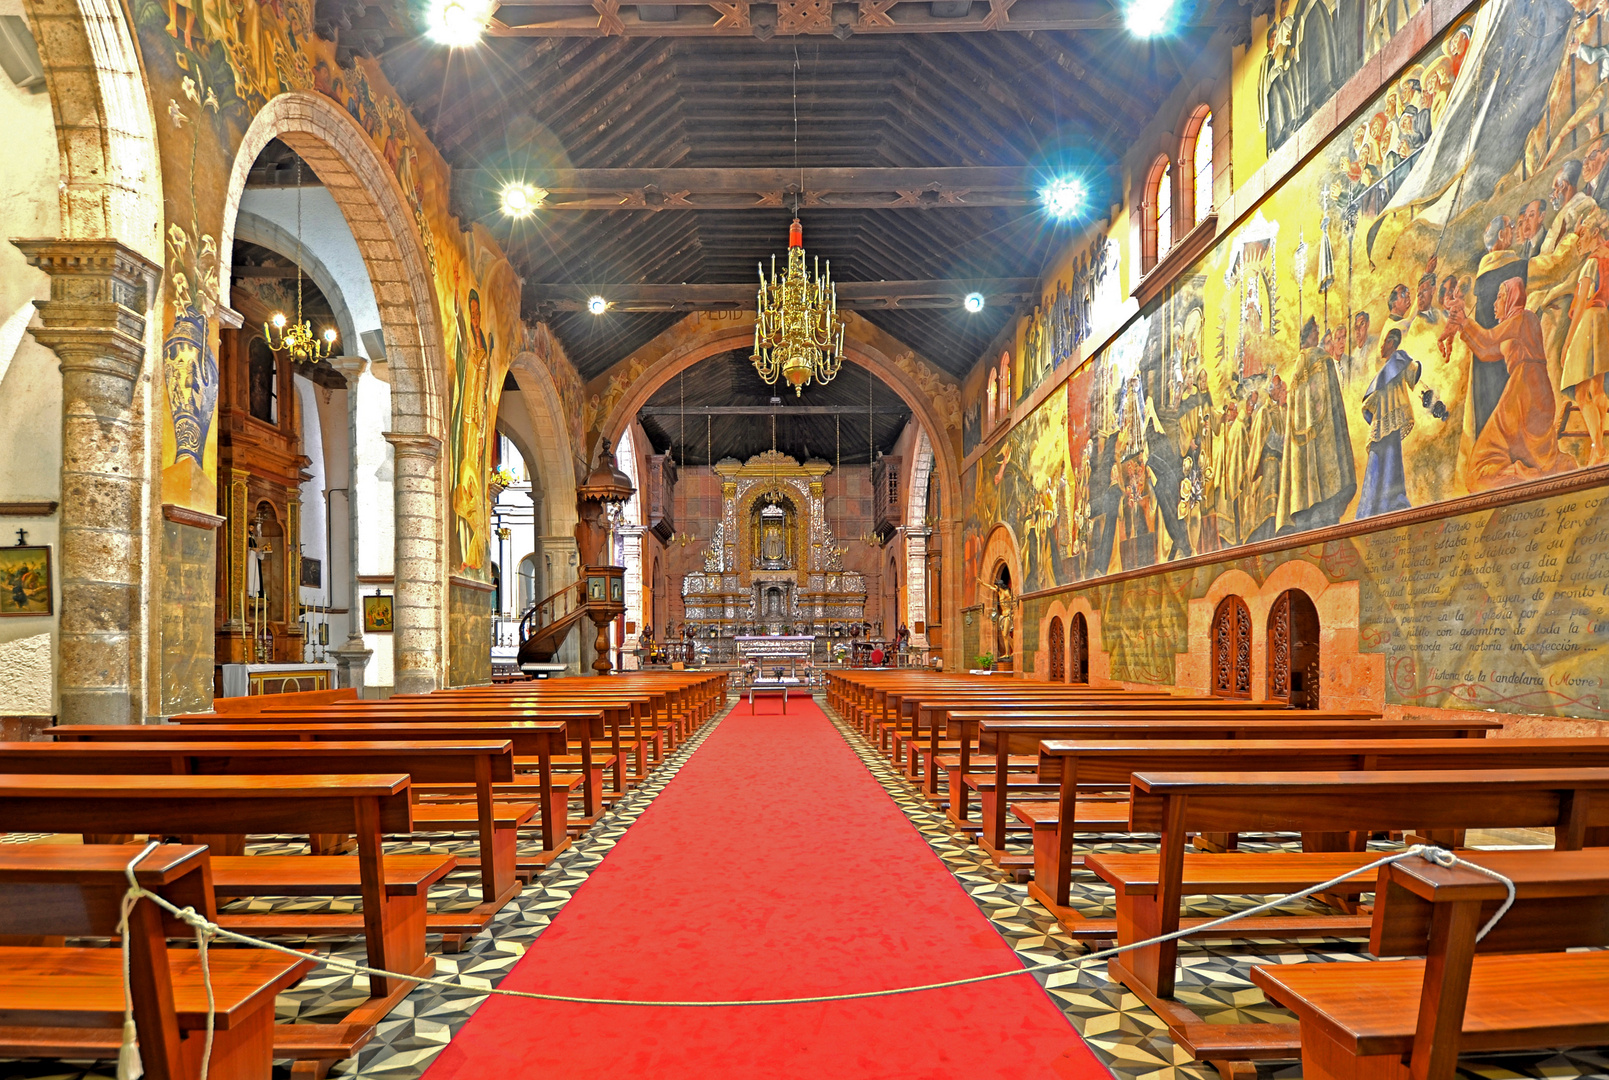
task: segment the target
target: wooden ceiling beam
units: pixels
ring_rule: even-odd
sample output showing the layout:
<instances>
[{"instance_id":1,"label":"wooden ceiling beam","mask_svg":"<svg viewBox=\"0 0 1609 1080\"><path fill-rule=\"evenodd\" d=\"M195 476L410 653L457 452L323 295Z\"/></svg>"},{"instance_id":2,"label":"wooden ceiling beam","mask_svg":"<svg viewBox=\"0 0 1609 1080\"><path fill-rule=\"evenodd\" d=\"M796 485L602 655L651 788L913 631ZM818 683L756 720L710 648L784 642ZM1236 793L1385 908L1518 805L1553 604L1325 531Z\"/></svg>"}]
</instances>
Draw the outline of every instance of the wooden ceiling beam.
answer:
<instances>
[{"instance_id":1,"label":"wooden ceiling beam","mask_svg":"<svg viewBox=\"0 0 1609 1080\"><path fill-rule=\"evenodd\" d=\"M790 169L762 168L717 169L711 168L643 169L535 170L525 178L545 193L540 203L542 211L577 211L774 210L788 207L801 189L800 173ZM807 168L803 170L803 207L814 209L863 209L918 210L992 206L1023 207L1037 204L1039 177L1032 168ZM494 194L510 178L502 170L456 170L454 182ZM949 138L912 113L906 119L921 126L935 138Z\"/></svg>"},{"instance_id":2,"label":"wooden ceiling beam","mask_svg":"<svg viewBox=\"0 0 1609 1080\"><path fill-rule=\"evenodd\" d=\"M853 36L911 33L971 33L997 31L1082 31L1119 29L1123 25L1121 11L1107 0L974 0L967 15L960 18L934 17L928 2L861 0L846 24L837 21L829 5L815 17L799 22L797 33L812 36L846 32ZM489 34L500 37L756 37L751 0L713 0L651 5L656 8L674 7L673 20L642 19L639 5L604 0L608 10L574 0L504 0L490 23ZM795 26L780 26L773 19L770 33L785 38Z\"/></svg>"},{"instance_id":3,"label":"wooden ceiling beam","mask_svg":"<svg viewBox=\"0 0 1609 1080\"><path fill-rule=\"evenodd\" d=\"M743 310L754 302L757 284L599 284L527 283L523 294L544 313L584 311L591 295L603 296L609 303L609 310L629 313L710 310ZM961 307L964 297L973 291L983 294L987 306L1015 307L1032 301L1039 283L1033 278L972 280L941 280L860 282L836 282L839 307L845 310L940 309Z\"/></svg>"}]
</instances>

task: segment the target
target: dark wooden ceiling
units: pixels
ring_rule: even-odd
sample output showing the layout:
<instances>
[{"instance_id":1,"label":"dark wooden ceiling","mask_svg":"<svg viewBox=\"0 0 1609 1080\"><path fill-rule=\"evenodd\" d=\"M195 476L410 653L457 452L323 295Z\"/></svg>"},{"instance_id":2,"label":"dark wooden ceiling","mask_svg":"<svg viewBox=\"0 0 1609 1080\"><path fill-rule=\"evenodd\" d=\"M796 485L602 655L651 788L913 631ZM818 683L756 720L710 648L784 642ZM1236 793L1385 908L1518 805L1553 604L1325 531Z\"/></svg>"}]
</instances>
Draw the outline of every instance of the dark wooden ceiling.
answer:
<instances>
[{"instance_id":1,"label":"dark wooden ceiling","mask_svg":"<svg viewBox=\"0 0 1609 1080\"><path fill-rule=\"evenodd\" d=\"M709 358L670 380L651 397L641 420L656 453L670 448L682 465L708 465L707 441L712 444L714 461L730 456L744 460L771 447L771 416L765 413L737 416L729 414L706 416L705 407L745 407L768 409L773 390L759 379L746 353L736 352ZM802 461L812 457L834 462L836 451L843 465L865 465L868 459L868 379L871 383L871 445L873 453L891 449L912 412L892 389L860 367L847 362L833 382L808 386L801 397L786 391L776 409L776 448ZM842 408L840 416L801 413L799 408ZM685 394L685 436L681 414Z\"/></svg>"},{"instance_id":2,"label":"dark wooden ceiling","mask_svg":"<svg viewBox=\"0 0 1609 1080\"><path fill-rule=\"evenodd\" d=\"M751 39L621 37L490 39L474 50L451 52L417 41L387 51L384 68L454 168L517 179L542 168L833 167L863 168L989 166L1079 173L1090 184L1097 213L1111 200L1111 166L1171 89L1182 63L1212 30L1197 24L1159 42L1139 42L1120 30L1011 32ZM755 280L757 262L784 251L790 211L545 211L528 222L509 223L496 212L496 191L456 191L459 211L494 230L527 283L729 283ZM934 209L808 209L803 216L807 252L832 261L834 276L845 281L1027 277L1038 275L1067 234L1036 209L973 207ZM955 376L964 375L1012 312L991 306L975 316L953 309L871 311L866 318ZM594 377L684 316L675 313L555 313L552 326L585 379Z\"/></svg>"}]
</instances>

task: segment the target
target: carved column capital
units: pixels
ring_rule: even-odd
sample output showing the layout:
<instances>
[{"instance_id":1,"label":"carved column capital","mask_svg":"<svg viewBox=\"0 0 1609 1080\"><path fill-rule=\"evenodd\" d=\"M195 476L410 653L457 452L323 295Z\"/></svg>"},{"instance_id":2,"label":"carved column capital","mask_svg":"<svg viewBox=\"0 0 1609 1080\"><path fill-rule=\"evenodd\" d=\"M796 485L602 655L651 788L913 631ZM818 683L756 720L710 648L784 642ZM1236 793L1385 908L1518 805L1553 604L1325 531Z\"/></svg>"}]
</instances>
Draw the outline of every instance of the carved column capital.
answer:
<instances>
[{"instance_id":1,"label":"carved column capital","mask_svg":"<svg viewBox=\"0 0 1609 1080\"><path fill-rule=\"evenodd\" d=\"M20 239L13 242L31 263L51 277L51 300L35 302L43 324L31 330L37 342L57 352L64 370L84 369L133 381L143 365L146 322L161 268L125 246L113 240Z\"/></svg>"},{"instance_id":2,"label":"carved column capital","mask_svg":"<svg viewBox=\"0 0 1609 1080\"><path fill-rule=\"evenodd\" d=\"M423 433L386 432L382 435L395 449L396 454L400 457L404 455L425 458L433 462L439 458L442 446L442 440L435 436Z\"/></svg>"},{"instance_id":3,"label":"carved column capital","mask_svg":"<svg viewBox=\"0 0 1609 1080\"><path fill-rule=\"evenodd\" d=\"M342 355L330 358L330 362L343 376L347 380L349 390L355 389L354 383L363 373L371 362L360 355Z\"/></svg>"}]
</instances>

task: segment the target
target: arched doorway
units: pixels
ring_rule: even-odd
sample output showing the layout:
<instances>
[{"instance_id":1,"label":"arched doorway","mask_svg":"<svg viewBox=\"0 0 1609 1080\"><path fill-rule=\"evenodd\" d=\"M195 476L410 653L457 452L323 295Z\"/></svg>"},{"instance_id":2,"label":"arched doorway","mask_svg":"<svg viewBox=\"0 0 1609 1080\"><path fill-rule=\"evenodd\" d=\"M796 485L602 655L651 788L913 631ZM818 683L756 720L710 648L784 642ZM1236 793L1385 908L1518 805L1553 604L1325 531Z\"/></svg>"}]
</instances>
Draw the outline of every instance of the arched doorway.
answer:
<instances>
[{"instance_id":1,"label":"arched doorway","mask_svg":"<svg viewBox=\"0 0 1609 1080\"><path fill-rule=\"evenodd\" d=\"M1077 684L1089 684L1089 653L1087 621L1083 613L1075 613L1071 621L1071 634L1068 681Z\"/></svg>"},{"instance_id":2,"label":"arched doorway","mask_svg":"<svg viewBox=\"0 0 1609 1080\"><path fill-rule=\"evenodd\" d=\"M1300 589L1291 589L1279 594L1271 608L1268 620L1267 659L1267 697L1271 700L1284 700L1294 708L1315 709L1319 707L1320 666L1319 621L1317 610L1310 597Z\"/></svg>"},{"instance_id":3,"label":"arched doorway","mask_svg":"<svg viewBox=\"0 0 1609 1080\"><path fill-rule=\"evenodd\" d=\"M1060 683L1066 680L1066 653L1064 624L1060 616L1055 616L1050 620L1047 637L1047 647L1049 654L1049 664L1048 677L1051 682Z\"/></svg>"},{"instance_id":4,"label":"arched doorway","mask_svg":"<svg viewBox=\"0 0 1609 1080\"><path fill-rule=\"evenodd\" d=\"M1211 692L1214 696L1237 699L1251 699L1251 620L1248 607L1240 596L1228 595L1217 605L1211 624Z\"/></svg>"}]
</instances>

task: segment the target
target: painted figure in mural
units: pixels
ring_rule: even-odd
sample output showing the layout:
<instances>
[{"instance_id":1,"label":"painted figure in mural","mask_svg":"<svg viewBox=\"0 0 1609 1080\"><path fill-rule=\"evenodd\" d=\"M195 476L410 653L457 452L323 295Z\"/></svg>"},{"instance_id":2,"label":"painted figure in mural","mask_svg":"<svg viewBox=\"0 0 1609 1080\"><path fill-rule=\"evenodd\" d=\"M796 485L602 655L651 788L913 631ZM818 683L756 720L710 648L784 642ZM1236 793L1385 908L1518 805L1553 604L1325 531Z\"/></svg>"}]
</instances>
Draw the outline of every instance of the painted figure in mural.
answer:
<instances>
[{"instance_id":1,"label":"painted figure in mural","mask_svg":"<svg viewBox=\"0 0 1609 1080\"><path fill-rule=\"evenodd\" d=\"M455 310L459 336L457 354L458 382L456 398L458 416L453 435L456 470L453 492L453 507L461 565L478 569L482 565L484 534L487 511L484 499L486 478L485 453L488 439L487 418L492 343L482 326L481 300L478 290L470 289L467 296L468 324L466 328L463 309Z\"/></svg>"},{"instance_id":2,"label":"painted figure in mural","mask_svg":"<svg viewBox=\"0 0 1609 1080\"><path fill-rule=\"evenodd\" d=\"M1036 306L1029 320L1025 333L1021 355L1022 382L1025 392L1037 384L1042 355L1045 350L1045 335L1046 329L1043 309ZM1002 401L1008 400L1003 394Z\"/></svg>"},{"instance_id":3,"label":"painted figure in mural","mask_svg":"<svg viewBox=\"0 0 1609 1080\"><path fill-rule=\"evenodd\" d=\"M1401 348L1402 332L1396 328L1387 332L1379 350L1383 365L1364 393L1361 409L1364 421L1370 425L1370 440L1367 447L1367 461L1356 518L1361 519L1409 507L1401 442L1414 428L1412 392L1421 375L1422 365Z\"/></svg>"},{"instance_id":4,"label":"painted figure in mural","mask_svg":"<svg viewBox=\"0 0 1609 1080\"><path fill-rule=\"evenodd\" d=\"M1375 338L1370 332L1371 317L1367 311L1360 310L1354 313L1352 321L1352 330L1344 373L1345 381L1350 382L1355 375L1365 370L1372 359L1372 354L1375 344Z\"/></svg>"},{"instance_id":5,"label":"painted figure in mural","mask_svg":"<svg viewBox=\"0 0 1609 1080\"><path fill-rule=\"evenodd\" d=\"M1266 395L1251 394L1247 406L1252 410L1248 438L1248 473L1243 489L1240 516L1245 542L1254 543L1274 536L1286 421L1287 387L1276 373L1268 384Z\"/></svg>"},{"instance_id":6,"label":"painted figure in mural","mask_svg":"<svg viewBox=\"0 0 1609 1080\"><path fill-rule=\"evenodd\" d=\"M1540 318L1525 308L1525 288L1517 277L1504 282L1497 299L1495 327L1487 329L1474 320L1459 318L1459 333L1477 355L1498 355L1507 368L1507 380L1486 425L1480 429L1466 466L1465 486L1473 492L1565 471L1576 464L1558 449L1555 423L1554 392L1548 375Z\"/></svg>"},{"instance_id":7,"label":"painted figure in mural","mask_svg":"<svg viewBox=\"0 0 1609 1080\"><path fill-rule=\"evenodd\" d=\"M1602 464L1605 459L1604 432L1609 420L1609 396L1605 390L1605 375L1609 373L1609 241L1600 222L1589 234L1588 256L1581 268L1569 315L1569 328L1565 343L1560 384L1562 390L1572 398L1582 414L1589 443L1588 465Z\"/></svg>"},{"instance_id":8,"label":"painted figure in mural","mask_svg":"<svg viewBox=\"0 0 1609 1080\"><path fill-rule=\"evenodd\" d=\"M1578 226L1585 217L1598 209L1597 204L1589 194L1580 190L1583 173L1583 163L1579 160L1569 160L1561 166L1554 180L1550 202L1557 215L1553 221L1550 233L1539 249L1541 254L1549 254L1554 250L1561 236L1575 233Z\"/></svg>"},{"instance_id":9,"label":"painted figure in mural","mask_svg":"<svg viewBox=\"0 0 1609 1080\"><path fill-rule=\"evenodd\" d=\"M1290 379L1276 531L1282 533L1336 524L1356 492L1356 472L1336 363L1319 348L1319 330L1311 315L1301 330L1300 357Z\"/></svg>"},{"instance_id":10,"label":"painted figure in mural","mask_svg":"<svg viewBox=\"0 0 1609 1080\"><path fill-rule=\"evenodd\" d=\"M1502 214L1489 222L1484 237L1487 252L1478 265L1474 281L1474 306L1473 321L1482 328L1490 329L1497 324L1496 303L1499 290L1510 278L1525 282L1529 272L1528 260L1522 258L1514 248L1515 232L1511 218ZM1469 432L1471 438L1478 438L1503 392L1508 376L1507 366L1498 350L1484 351L1471 344L1473 360L1469 384L1470 417ZM1550 242L1557 237L1556 229L1549 237Z\"/></svg>"},{"instance_id":11,"label":"painted figure in mural","mask_svg":"<svg viewBox=\"0 0 1609 1080\"><path fill-rule=\"evenodd\" d=\"M1224 402L1221 414L1215 418L1210 458L1203 468L1204 497L1201 521L1201 551L1216 551L1240 543L1239 510L1240 485L1246 470L1246 428L1239 422L1240 408L1235 400Z\"/></svg>"}]
</instances>

